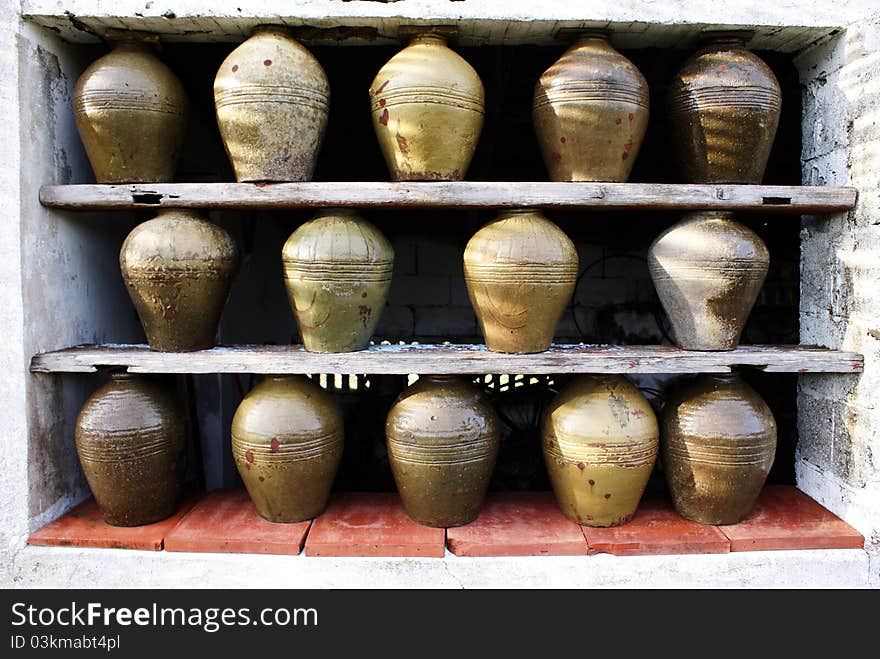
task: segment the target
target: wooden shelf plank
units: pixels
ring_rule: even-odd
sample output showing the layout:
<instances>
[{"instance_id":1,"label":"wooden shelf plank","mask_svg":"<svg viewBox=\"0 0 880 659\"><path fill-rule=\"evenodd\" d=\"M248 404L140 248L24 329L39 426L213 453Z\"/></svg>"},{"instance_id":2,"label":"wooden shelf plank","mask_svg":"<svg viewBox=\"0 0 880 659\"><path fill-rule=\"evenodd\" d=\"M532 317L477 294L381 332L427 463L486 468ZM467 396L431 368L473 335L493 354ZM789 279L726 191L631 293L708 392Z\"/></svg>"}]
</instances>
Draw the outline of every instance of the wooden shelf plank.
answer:
<instances>
[{"instance_id":1,"label":"wooden shelf plank","mask_svg":"<svg viewBox=\"0 0 880 659\"><path fill-rule=\"evenodd\" d=\"M231 346L186 353L168 353L152 351L145 345L116 345L80 346L34 355L30 371L40 373L67 372L94 372L100 367L127 367L131 373L232 373L433 374L489 374L662 373L729 372L733 366L748 366L771 372L824 373L859 373L863 367L863 355L807 346L742 346L732 351L718 352L687 351L671 346L558 345L543 353L515 355L491 352L481 345L375 345L366 350L352 353L309 353L300 346Z\"/></svg>"},{"instance_id":2,"label":"wooden shelf plank","mask_svg":"<svg viewBox=\"0 0 880 659\"><path fill-rule=\"evenodd\" d=\"M348 206L370 208L490 208L529 207L593 210L672 210L727 209L745 212L780 213L828 213L849 210L855 205L857 194L855 188L824 186L785 186L610 183L513 182L306 182L265 184L233 183L181 183L125 185L47 185L40 189L40 201L45 206L80 211L154 209L171 207L240 210L262 210Z\"/></svg>"}]
</instances>

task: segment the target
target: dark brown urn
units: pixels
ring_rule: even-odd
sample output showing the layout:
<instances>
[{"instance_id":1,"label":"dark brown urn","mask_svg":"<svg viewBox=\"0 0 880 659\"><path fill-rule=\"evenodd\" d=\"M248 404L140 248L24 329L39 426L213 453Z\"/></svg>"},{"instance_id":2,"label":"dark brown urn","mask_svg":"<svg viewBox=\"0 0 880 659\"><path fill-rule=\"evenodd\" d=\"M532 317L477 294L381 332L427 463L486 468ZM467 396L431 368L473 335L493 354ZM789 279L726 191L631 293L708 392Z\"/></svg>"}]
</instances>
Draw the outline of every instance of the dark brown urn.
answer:
<instances>
[{"instance_id":1,"label":"dark brown urn","mask_svg":"<svg viewBox=\"0 0 880 659\"><path fill-rule=\"evenodd\" d=\"M762 398L736 374L705 374L698 377L672 394L663 411L661 425L661 459L676 510L685 518L705 524L734 524L744 519L752 510L774 461L777 438L777 428L772 412Z\"/></svg>"},{"instance_id":2,"label":"dark brown urn","mask_svg":"<svg viewBox=\"0 0 880 659\"><path fill-rule=\"evenodd\" d=\"M770 68L758 57L746 49L744 34L729 32L714 32L705 34L705 45L687 61L669 85L668 110L671 129L671 142L679 167L686 182L757 184L761 183L775 136L780 114L781 96L779 83Z\"/></svg>"},{"instance_id":3,"label":"dark brown urn","mask_svg":"<svg viewBox=\"0 0 880 659\"><path fill-rule=\"evenodd\" d=\"M598 31L584 33L539 79L535 87L533 106L533 121L545 164L553 181L596 181L627 182L647 129L649 113L649 89L646 81L638 69L612 46L607 33Z\"/></svg>"},{"instance_id":4,"label":"dark brown urn","mask_svg":"<svg viewBox=\"0 0 880 659\"><path fill-rule=\"evenodd\" d=\"M176 511L182 491L185 462L185 418L183 410L172 391L157 379L114 372L108 382L93 393L80 409L75 428L75 443L82 469L106 523L116 526L137 526L156 522L170 516Z\"/></svg>"}]
</instances>

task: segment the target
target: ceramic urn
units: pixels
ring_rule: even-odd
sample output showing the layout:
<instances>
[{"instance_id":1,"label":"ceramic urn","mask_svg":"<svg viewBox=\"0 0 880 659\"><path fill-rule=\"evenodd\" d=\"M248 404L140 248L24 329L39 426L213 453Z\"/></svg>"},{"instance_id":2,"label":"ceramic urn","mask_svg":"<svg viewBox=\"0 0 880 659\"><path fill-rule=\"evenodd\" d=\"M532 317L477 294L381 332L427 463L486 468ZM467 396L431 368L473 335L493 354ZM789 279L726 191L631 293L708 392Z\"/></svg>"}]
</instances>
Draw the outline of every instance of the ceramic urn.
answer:
<instances>
[{"instance_id":1,"label":"ceramic urn","mask_svg":"<svg viewBox=\"0 0 880 659\"><path fill-rule=\"evenodd\" d=\"M394 479L408 516L419 524L435 527L451 527L467 524L478 516L487 491L499 448L499 429L496 413L476 387L464 378L453 376L423 375L400 394L387 416L386 431L388 453Z\"/></svg>"},{"instance_id":2,"label":"ceramic urn","mask_svg":"<svg viewBox=\"0 0 880 659\"><path fill-rule=\"evenodd\" d=\"M734 214L726 211L702 211L686 214L682 221L663 232L649 248L648 260L649 270L661 302L670 320L678 346L690 350L731 350L737 347L743 329L765 279L769 266L769 253L765 244L757 234L733 219Z\"/></svg>"},{"instance_id":3,"label":"ceramic urn","mask_svg":"<svg viewBox=\"0 0 880 659\"><path fill-rule=\"evenodd\" d=\"M294 523L314 518L322 513L327 503L343 450L343 419L341 411L331 395L304 375L268 376L246 395L234 414L231 430L232 452L237 469L258 513L269 522Z\"/></svg>"},{"instance_id":4,"label":"ceramic urn","mask_svg":"<svg viewBox=\"0 0 880 659\"><path fill-rule=\"evenodd\" d=\"M111 52L92 63L78 79L73 92L73 107L77 128L98 183L146 183L169 182L173 180L187 125L188 102L182 83L154 53L146 35L135 35L131 38L115 42Z\"/></svg>"},{"instance_id":5,"label":"ceramic urn","mask_svg":"<svg viewBox=\"0 0 880 659\"><path fill-rule=\"evenodd\" d=\"M638 389L621 375L582 375L570 382L554 399L544 418L542 432L542 444L546 467L559 507L566 516L582 525L604 527L622 524L630 520L635 513L654 466L658 450L658 423L651 406Z\"/></svg>"},{"instance_id":6,"label":"ceramic urn","mask_svg":"<svg viewBox=\"0 0 880 659\"><path fill-rule=\"evenodd\" d=\"M578 256L575 246L562 230L536 210L532 209L505 210L478 231L467 244L464 254L464 276L470 299L489 350L510 353L534 353L549 349L557 325L574 292L578 271Z\"/></svg>"},{"instance_id":7,"label":"ceramic urn","mask_svg":"<svg viewBox=\"0 0 880 659\"><path fill-rule=\"evenodd\" d=\"M384 308L391 282L394 254L390 243L376 227L350 209L329 209L320 212L293 232L283 247L282 256L286 288L305 349L314 352L346 352L360 350L367 347Z\"/></svg>"},{"instance_id":8,"label":"ceramic urn","mask_svg":"<svg viewBox=\"0 0 880 659\"><path fill-rule=\"evenodd\" d=\"M135 227L124 241L119 258L123 279L143 325L150 347L159 351L180 352L210 348L214 346L219 323L238 264L238 249L233 239L224 229L208 221L195 211L172 209L160 211L157 217Z\"/></svg>"},{"instance_id":9,"label":"ceramic urn","mask_svg":"<svg viewBox=\"0 0 880 659\"><path fill-rule=\"evenodd\" d=\"M465 60L447 46L442 35L425 31L414 37L407 46L393 57L380 69L369 90L374 129L393 181L414 181L423 180L456 181L464 178L476 148L484 118L484 90L479 76Z\"/></svg>"},{"instance_id":10,"label":"ceramic urn","mask_svg":"<svg viewBox=\"0 0 880 659\"><path fill-rule=\"evenodd\" d=\"M175 513L180 500L184 478L186 435L184 411L172 390L157 378L114 372L107 383L98 389L86 400L77 417L75 429L75 444L80 463L90 488L106 523L115 526L138 526L160 521Z\"/></svg>"},{"instance_id":11,"label":"ceramic urn","mask_svg":"<svg viewBox=\"0 0 880 659\"><path fill-rule=\"evenodd\" d=\"M553 181L598 181L627 182L647 129L649 112L649 92L647 83L640 71L626 58L613 48L606 32L584 32L578 39L537 81L534 92L533 121L545 164Z\"/></svg>"},{"instance_id":12,"label":"ceramic urn","mask_svg":"<svg viewBox=\"0 0 880 659\"><path fill-rule=\"evenodd\" d=\"M675 508L683 517L700 523L719 525L738 523L750 514L774 462L777 437L777 428L772 412L762 398L736 374L704 374L674 392L664 407L661 426L662 463Z\"/></svg>"},{"instance_id":13,"label":"ceramic urn","mask_svg":"<svg viewBox=\"0 0 880 659\"><path fill-rule=\"evenodd\" d=\"M673 151L686 183L717 183L758 184L762 181L778 125L781 101L780 86L772 70L758 57L745 48L743 35L729 32L706 32L705 45L687 61L670 83L667 101Z\"/></svg>"},{"instance_id":14,"label":"ceramic urn","mask_svg":"<svg viewBox=\"0 0 880 659\"><path fill-rule=\"evenodd\" d=\"M268 25L255 28L253 35L231 52L221 65L214 82L214 97L218 124L223 142L238 182L311 181L327 124L330 90L325 72L311 53L290 35L285 27Z\"/></svg>"}]
</instances>

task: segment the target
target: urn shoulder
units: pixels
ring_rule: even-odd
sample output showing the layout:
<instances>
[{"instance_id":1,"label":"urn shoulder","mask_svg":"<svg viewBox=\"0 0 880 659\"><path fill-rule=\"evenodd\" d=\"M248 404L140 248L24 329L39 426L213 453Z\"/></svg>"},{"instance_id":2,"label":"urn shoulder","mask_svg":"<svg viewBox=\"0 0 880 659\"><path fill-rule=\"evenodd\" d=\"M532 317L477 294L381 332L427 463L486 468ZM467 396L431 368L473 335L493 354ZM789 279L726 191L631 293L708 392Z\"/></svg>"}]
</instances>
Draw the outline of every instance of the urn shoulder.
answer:
<instances>
[{"instance_id":1,"label":"urn shoulder","mask_svg":"<svg viewBox=\"0 0 880 659\"><path fill-rule=\"evenodd\" d=\"M283 257L285 261L302 262L324 262L328 261L347 262L380 263L393 262L394 254L392 245L376 226L349 210L333 210L320 213L296 229L287 240L283 248Z\"/></svg>"},{"instance_id":2,"label":"urn shoulder","mask_svg":"<svg viewBox=\"0 0 880 659\"><path fill-rule=\"evenodd\" d=\"M483 85L476 71L464 58L448 47L443 39L432 35L424 35L415 38L404 48L395 55L380 69L370 88L371 98L381 93L387 100L395 92L421 87L428 91L432 88L439 92L444 88L452 89L474 98L476 102L482 103L484 95Z\"/></svg>"},{"instance_id":3,"label":"urn shoulder","mask_svg":"<svg viewBox=\"0 0 880 659\"><path fill-rule=\"evenodd\" d=\"M238 260L237 244L225 230L209 221L197 212L184 210L161 211L157 217L140 224L129 233L120 252L120 264L123 269L151 264L158 266L159 259L166 266L189 263L208 262L218 267L236 268Z\"/></svg>"},{"instance_id":4,"label":"urn shoulder","mask_svg":"<svg viewBox=\"0 0 880 659\"><path fill-rule=\"evenodd\" d=\"M537 211L523 210L503 212L480 229L467 244L464 255L465 262L474 264L504 262L514 263L553 264L577 265L578 259L577 251L573 243L560 228Z\"/></svg>"},{"instance_id":5,"label":"urn shoulder","mask_svg":"<svg viewBox=\"0 0 880 659\"><path fill-rule=\"evenodd\" d=\"M233 437L248 435L259 437L271 437L276 435L321 436L342 433L342 418L340 410L331 395L305 376L294 375L290 376L268 376L261 382L243 399L234 416L232 427Z\"/></svg>"},{"instance_id":6,"label":"urn shoulder","mask_svg":"<svg viewBox=\"0 0 880 659\"><path fill-rule=\"evenodd\" d=\"M649 260L654 261L662 261L670 258L692 260L720 261L730 259L757 264L769 264L769 251L764 242L754 231L734 220L734 214L729 212L705 211L689 213L678 223L669 228L659 235L649 248Z\"/></svg>"},{"instance_id":7,"label":"urn shoulder","mask_svg":"<svg viewBox=\"0 0 880 659\"><path fill-rule=\"evenodd\" d=\"M266 26L256 29L253 35L234 49L221 65L214 82L215 93L238 87L253 86L255 91L264 88L276 88L295 87L306 93L311 92L319 96L322 101L329 97L330 89L329 82L323 69L315 57L283 28Z\"/></svg>"}]
</instances>

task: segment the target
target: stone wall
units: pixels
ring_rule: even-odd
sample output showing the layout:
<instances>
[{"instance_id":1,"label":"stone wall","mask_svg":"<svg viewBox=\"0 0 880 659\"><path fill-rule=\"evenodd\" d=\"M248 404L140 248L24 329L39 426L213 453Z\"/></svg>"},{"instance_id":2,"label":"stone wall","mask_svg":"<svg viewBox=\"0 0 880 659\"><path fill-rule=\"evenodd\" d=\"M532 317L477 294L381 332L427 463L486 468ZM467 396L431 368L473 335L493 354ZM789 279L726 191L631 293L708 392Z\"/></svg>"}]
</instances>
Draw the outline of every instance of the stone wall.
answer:
<instances>
[{"instance_id":1,"label":"stone wall","mask_svg":"<svg viewBox=\"0 0 880 659\"><path fill-rule=\"evenodd\" d=\"M801 233L801 291L800 322L801 342L861 352L865 357L865 371L859 376L801 376L799 388L799 443L795 460L799 487L859 529L866 536L873 585L880 585L880 376L880 168L880 16L852 25L843 35L803 52L797 59L804 87L803 158L804 181L809 184L852 185L859 189L858 205L848 214L804 218Z\"/></svg>"}]
</instances>

